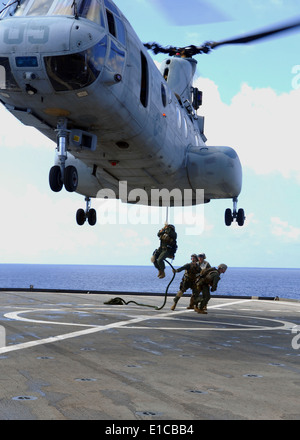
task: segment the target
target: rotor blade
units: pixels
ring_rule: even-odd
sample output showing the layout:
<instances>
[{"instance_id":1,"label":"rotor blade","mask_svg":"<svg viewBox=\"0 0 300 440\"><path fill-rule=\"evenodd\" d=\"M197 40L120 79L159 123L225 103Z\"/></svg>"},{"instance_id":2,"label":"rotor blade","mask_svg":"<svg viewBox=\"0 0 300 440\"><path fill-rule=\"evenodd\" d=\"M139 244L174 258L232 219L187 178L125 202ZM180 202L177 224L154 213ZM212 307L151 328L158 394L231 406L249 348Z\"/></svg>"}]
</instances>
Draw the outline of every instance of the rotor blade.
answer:
<instances>
[{"instance_id":1,"label":"rotor blade","mask_svg":"<svg viewBox=\"0 0 300 440\"><path fill-rule=\"evenodd\" d=\"M209 53L213 49L223 45L246 44L251 42L269 37L276 34L291 31L296 29L300 27L300 17L298 21L292 22L283 26L261 31L260 32L230 39L219 42L207 42L202 45L197 47L193 45L186 47L162 47L156 43L149 43L145 45L147 48L152 50L155 54L162 53L168 54L172 56L178 53L184 56L191 57L200 54L205 53Z\"/></svg>"},{"instance_id":2,"label":"rotor blade","mask_svg":"<svg viewBox=\"0 0 300 440\"><path fill-rule=\"evenodd\" d=\"M222 45L239 44L246 44L256 40L263 39L275 34L282 32L284 32L300 27L300 19L296 22L294 22L278 28L274 28L267 30L259 32L260 33L251 34L241 37L231 39L222 41L220 42L215 42L209 43L209 44L212 49Z\"/></svg>"},{"instance_id":3,"label":"rotor blade","mask_svg":"<svg viewBox=\"0 0 300 440\"><path fill-rule=\"evenodd\" d=\"M152 0L152 2L164 15L173 25L180 26L193 25L210 23L221 22L229 20L228 16L216 7L212 5L206 0L191 0L187 1L177 0Z\"/></svg>"}]
</instances>

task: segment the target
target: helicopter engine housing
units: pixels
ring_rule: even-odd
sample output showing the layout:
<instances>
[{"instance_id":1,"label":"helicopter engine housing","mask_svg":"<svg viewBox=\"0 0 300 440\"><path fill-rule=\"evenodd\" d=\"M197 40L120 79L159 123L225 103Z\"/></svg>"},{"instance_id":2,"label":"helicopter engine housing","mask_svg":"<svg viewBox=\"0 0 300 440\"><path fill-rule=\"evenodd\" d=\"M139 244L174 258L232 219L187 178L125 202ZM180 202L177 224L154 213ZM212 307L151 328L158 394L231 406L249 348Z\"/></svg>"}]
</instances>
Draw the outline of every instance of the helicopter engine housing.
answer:
<instances>
[{"instance_id":1,"label":"helicopter engine housing","mask_svg":"<svg viewBox=\"0 0 300 440\"><path fill-rule=\"evenodd\" d=\"M160 70L164 78L167 82L170 88L182 101L187 100L190 102L192 101L192 87L194 75L196 70L197 62L194 58L183 58L179 56L175 56L164 61L161 65Z\"/></svg>"},{"instance_id":2,"label":"helicopter engine housing","mask_svg":"<svg viewBox=\"0 0 300 440\"><path fill-rule=\"evenodd\" d=\"M188 150L187 155L187 171L189 181L193 190L205 188L205 199L234 198L240 194L242 185L242 167L238 156L236 152L233 148L224 146L220 147L208 146L202 147L193 147Z\"/></svg>"}]
</instances>

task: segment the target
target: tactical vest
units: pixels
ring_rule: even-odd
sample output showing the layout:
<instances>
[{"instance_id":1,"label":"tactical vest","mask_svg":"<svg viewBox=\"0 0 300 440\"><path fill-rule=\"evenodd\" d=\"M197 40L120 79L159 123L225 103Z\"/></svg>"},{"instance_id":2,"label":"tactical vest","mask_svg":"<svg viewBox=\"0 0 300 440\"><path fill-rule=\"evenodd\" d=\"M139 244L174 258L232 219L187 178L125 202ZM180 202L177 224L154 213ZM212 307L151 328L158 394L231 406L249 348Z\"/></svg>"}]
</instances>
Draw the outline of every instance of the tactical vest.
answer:
<instances>
[{"instance_id":1,"label":"tactical vest","mask_svg":"<svg viewBox=\"0 0 300 440\"><path fill-rule=\"evenodd\" d=\"M218 270L214 267L210 267L212 268L205 269L201 271L200 275L197 280L197 285L198 283L199 287L204 285L205 284L209 284L212 282L213 278L213 276L212 275L216 273L219 274Z\"/></svg>"},{"instance_id":2,"label":"tactical vest","mask_svg":"<svg viewBox=\"0 0 300 440\"><path fill-rule=\"evenodd\" d=\"M184 275L184 279L195 279L198 274L199 276L200 269L199 265L194 265L196 266L191 266L189 270L186 270Z\"/></svg>"}]
</instances>

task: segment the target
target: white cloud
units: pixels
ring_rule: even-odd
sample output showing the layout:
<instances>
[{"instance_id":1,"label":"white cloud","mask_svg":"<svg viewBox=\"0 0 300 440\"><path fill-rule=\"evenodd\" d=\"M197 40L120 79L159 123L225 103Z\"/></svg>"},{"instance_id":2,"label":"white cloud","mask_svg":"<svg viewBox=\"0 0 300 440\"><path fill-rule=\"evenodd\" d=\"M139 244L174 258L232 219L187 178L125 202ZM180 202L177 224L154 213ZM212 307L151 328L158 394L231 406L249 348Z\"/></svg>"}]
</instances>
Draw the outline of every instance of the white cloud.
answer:
<instances>
[{"instance_id":1,"label":"white cloud","mask_svg":"<svg viewBox=\"0 0 300 440\"><path fill-rule=\"evenodd\" d=\"M281 237L289 241L300 241L300 228L299 228L292 226L286 221L281 220L279 217L272 217L271 220L271 233L277 237Z\"/></svg>"},{"instance_id":2,"label":"white cloud","mask_svg":"<svg viewBox=\"0 0 300 440\"><path fill-rule=\"evenodd\" d=\"M50 254L54 257L52 262L60 261L64 254L76 255L78 252L83 253L96 243L98 244L98 237L95 229L89 228L85 228L79 231L79 227L75 223L75 214L78 201L59 197L54 201L50 194L46 194L30 184L26 184L22 194L16 195L12 195L9 190L5 193L0 189L1 211L8 215L0 217L1 242L0 263L10 262L12 256L17 262L21 262L25 259L31 262L44 262L44 258ZM13 209L4 211L5 206L8 200L14 198Z\"/></svg>"},{"instance_id":3,"label":"white cloud","mask_svg":"<svg viewBox=\"0 0 300 440\"><path fill-rule=\"evenodd\" d=\"M0 145L4 145L10 148L16 148L21 145L25 148L31 148L35 149L46 148L50 149L54 152L55 145L52 141L48 139L36 129L30 126L26 126L16 119L4 106L0 105L0 122L1 126L0 137Z\"/></svg>"},{"instance_id":4,"label":"white cloud","mask_svg":"<svg viewBox=\"0 0 300 440\"><path fill-rule=\"evenodd\" d=\"M204 104L201 112L205 117L205 132L208 139L208 145L226 145L231 146L238 152L242 165L252 169L259 174L267 174L273 172L280 172L286 179L295 176L300 184L300 135L299 114L300 90L293 90L289 93L277 95L275 91L269 88L261 89L252 89L248 84L243 84L240 91L232 100L231 104L227 105L222 102L216 85L210 79L197 79L197 85L205 94Z\"/></svg>"}]
</instances>

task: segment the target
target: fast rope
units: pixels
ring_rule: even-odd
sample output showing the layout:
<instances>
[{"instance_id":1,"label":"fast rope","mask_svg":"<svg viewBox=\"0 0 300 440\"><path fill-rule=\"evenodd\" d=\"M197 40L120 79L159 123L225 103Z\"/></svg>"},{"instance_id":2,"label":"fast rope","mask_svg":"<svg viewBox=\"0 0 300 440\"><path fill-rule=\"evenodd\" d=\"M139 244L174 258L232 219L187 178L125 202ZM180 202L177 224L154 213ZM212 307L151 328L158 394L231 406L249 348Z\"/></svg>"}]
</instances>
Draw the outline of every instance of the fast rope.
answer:
<instances>
[{"instance_id":1,"label":"fast rope","mask_svg":"<svg viewBox=\"0 0 300 440\"><path fill-rule=\"evenodd\" d=\"M166 208L166 222L164 223L168 224L168 220L169 214L168 205Z\"/></svg>"},{"instance_id":2,"label":"fast rope","mask_svg":"<svg viewBox=\"0 0 300 440\"><path fill-rule=\"evenodd\" d=\"M163 309L165 305L167 300L167 296L169 288L175 277L176 273L173 272L173 276L167 287L165 292L163 305L160 307L155 306L146 304L138 303L132 300L127 302L123 299L119 297L114 298L106 302L104 302L104 304L109 305L127 305L131 303L133 303L139 306L154 308L155 310L159 310ZM165 260L170 266L171 267L173 271L174 269L174 268L171 263L167 260Z\"/></svg>"}]
</instances>

